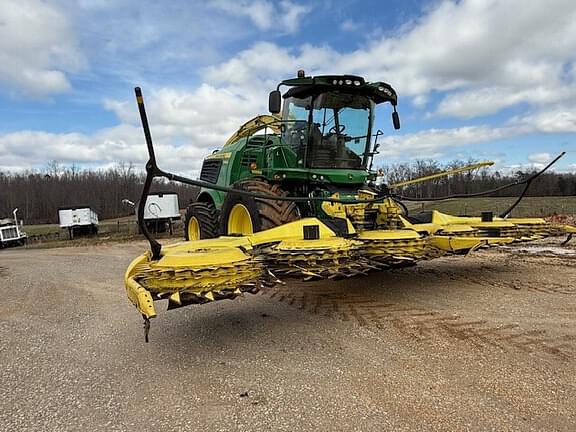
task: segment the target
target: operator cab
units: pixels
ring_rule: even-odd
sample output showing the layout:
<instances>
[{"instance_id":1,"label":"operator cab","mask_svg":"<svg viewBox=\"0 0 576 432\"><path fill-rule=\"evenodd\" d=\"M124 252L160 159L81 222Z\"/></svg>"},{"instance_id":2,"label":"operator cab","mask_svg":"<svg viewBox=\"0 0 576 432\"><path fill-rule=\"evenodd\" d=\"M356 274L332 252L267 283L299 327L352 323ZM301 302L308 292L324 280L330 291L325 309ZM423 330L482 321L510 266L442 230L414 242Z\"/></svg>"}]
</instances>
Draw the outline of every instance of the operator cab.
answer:
<instances>
[{"instance_id":1,"label":"operator cab","mask_svg":"<svg viewBox=\"0 0 576 432\"><path fill-rule=\"evenodd\" d=\"M393 119L395 129L400 127L396 106L397 99L395 91L387 84L379 82L375 83L366 83L363 78L349 75L331 76L305 77L303 71L299 71L298 78L283 81L279 86L286 85L292 87L283 95L284 99L281 134L283 143L292 149L296 156L298 168L317 168L367 170L369 162L374 153L371 142L375 105L383 102L389 102L394 106ZM281 98L279 90L270 93L270 112L279 114Z\"/></svg>"},{"instance_id":2,"label":"operator cab","mask_svg":"<svg viewBox=\"0 0 576 432\"><path fill-rule=\"evenodd\" d=\"M372 123L374 102L364 96L331 91L303 98L291 96L286 99L284 105L282 138L297 154L299 165L309 168L334 168L361 169L366 167L367 154Z\"/></svg>"}]
</instances>

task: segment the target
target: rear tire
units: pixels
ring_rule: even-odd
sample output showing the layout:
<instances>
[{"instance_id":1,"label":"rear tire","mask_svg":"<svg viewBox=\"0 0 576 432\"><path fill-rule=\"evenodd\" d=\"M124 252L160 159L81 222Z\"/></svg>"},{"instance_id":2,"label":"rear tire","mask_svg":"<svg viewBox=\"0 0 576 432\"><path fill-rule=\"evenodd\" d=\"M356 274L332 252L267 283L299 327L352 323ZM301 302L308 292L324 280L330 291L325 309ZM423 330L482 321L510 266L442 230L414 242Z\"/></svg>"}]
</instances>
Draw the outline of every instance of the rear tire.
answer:
<instances>
[{"instance_id":1,"label":"rear tire","mask_svg":"<svg viewBox=\"0 0 576 432\"><path fill-rule=\"evenodd\" d=\"M187 207L184 224L184 236L185 240L194 240L207 239L217 237L218 233L218 215L214 205L212 203L204 202L194 202Z\"/></svg>"},{"instance_id":2,"label":"rear tire","mask_svg":"<svg viewBox=\"0 0 576 432\"><path fill-rule=\"evenodd\" d=\"M249 234L265 230L300 219L299 209L293 201L281 201L258 198L237 194L231 192L227 194L222 207L220 221L220 231L223 235L238 234ZM261 180L250 179L238 182L232 187L244 191L268 195L275 197L284 197L288 195L279 185L273 185ZM242 228L235 230L241 232L231 232L230 228L235 226ZM251 223L251 229L245 229L249 219Z\"/></svg>"}]
</instances>

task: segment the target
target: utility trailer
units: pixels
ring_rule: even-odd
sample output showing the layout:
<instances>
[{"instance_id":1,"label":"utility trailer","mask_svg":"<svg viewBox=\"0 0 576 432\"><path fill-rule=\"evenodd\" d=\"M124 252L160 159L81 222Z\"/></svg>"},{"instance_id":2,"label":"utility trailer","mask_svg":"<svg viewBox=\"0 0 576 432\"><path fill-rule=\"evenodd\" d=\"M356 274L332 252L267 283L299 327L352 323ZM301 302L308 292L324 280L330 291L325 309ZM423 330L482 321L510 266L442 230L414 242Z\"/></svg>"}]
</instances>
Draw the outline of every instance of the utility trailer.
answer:
<instances>
[{"instance_id":1,"label":"utility trailer","mask_svg":"<svg viewBox=\"0 0 576 432\"><path fill-rule=\"evenodd\" d=\"M164 232L169 229L170 234L173 234L173 222L180 219L178 195L175 193L167 192L169 193L156 193L147 195L146 204L144 210L144 220L149 231L158 232Z\"/></svg>"},{"instance_id":2,"label":"utility trailer","mask_svg":"<svg viewBox=\"0 0 576 432\"><path fill-rule=\"evenodd\" d=\"M59 223L60 228L68 229L70 239L72 240L75 235L82 235L97 234L99 221L97 213L88 206L77 206L73 207L62 207L58 209Z\"/></svg>"},{"instance_id":3,"label":"utility trailer","mask_svg":"<svg viewBox=\"0 0 576 432\"><path fill-rule=\"evenodd\" d=\"M13 212L13 219L8 218L4 219L0 219L0 248L2 248L11 245L23 245L26 243L27 237L26 233L21 230L22 221L19 222L17 218L17 213L18 209L16 208Z\"/></svg>"}]
</instances>

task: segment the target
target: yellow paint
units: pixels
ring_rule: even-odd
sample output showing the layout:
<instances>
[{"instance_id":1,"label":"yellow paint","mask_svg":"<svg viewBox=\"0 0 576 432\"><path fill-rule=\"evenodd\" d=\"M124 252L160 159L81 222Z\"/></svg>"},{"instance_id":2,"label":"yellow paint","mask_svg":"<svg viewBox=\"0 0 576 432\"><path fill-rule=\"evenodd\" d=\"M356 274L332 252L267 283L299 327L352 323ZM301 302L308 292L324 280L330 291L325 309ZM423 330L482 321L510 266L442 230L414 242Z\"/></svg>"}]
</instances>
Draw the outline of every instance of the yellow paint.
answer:
<instances>
[{"instance_id":1,"label":"yellow paint","mask_svg":"<svg viewBox=\"0 0 576 432\"><path fill-rule=\"evenodd\" d=\"M336 237L336 233L330 229L317 218L304 218L302 219L263 231L254 234L249 237L252 244L255 246L272 242L290 239L303 239L303 227L306 225L319 225L319 235L321 239L332 237Z\"/></svg>"},{"instance_id":2,"label":"yellow paint","mask_svg":"<svg viewBox=\"0 0 576 432\"><path fill-rule=\"evenodd\" d=\"M266 128L270 128L274 134L280 134L280 117L272 115L258 115L241 126L227 141L224 146L225 147L230 145L242 138L253 135L259 131Z\"/></svg>"},{"instance_id":3,"label":"yellow paint","mask_svg":"<svg viewBox=\"0 0 576 432\"><path fill-rule=\"evenodd\" d=\"M188 233L188 239L191 240L199 240L201 239L200 228L199 223L196 217L192 216L189 221L187 229Z\"/></svg>"},{"instance_id":4,"label":"yellow paint","mask_svg":"<svg viewBox=\"0 0 576 432\"><path fill-rule=\"evenodd\" d=\"M128 297L137 308L139 312L148 318L153 318L157 316L154 305L152 297L149 291L148 291L134 280L133 278L128 278L126 282L126 286L127 292Z\"/></svg>"},{"instance_id":5,"label":"yellow paint","mask_svg":"<svg viewBox=\"0 0 576 432\"><path fill-rule=\"evenodd\" d=\"M234 205L229 214L228 219L227 225L229 234L239 234L246 235L253 234L254 230L252 219L248 210L243 204L238 203Z\"/></svg>"},{"instance_id":6,"label":"yellow paint","mask_svg":"<svg viewBox=\"0 0 576 432\"><path fill-rule=\"evenodd\" d=\"M429 259L448 253L467 254L481 247L502 245L517 241L527 241L545 237L553 232L576 233L576 227L548 223L539 218L496 218L491 222L482 222L480 217L459 217L434 211L431 223L413 224L401 215L397 204L390 199L380 203L347 204L335 203L323 203L322 208L330 216L346 219L350 233L355 234L352 238L341 238L318 218L306 218L253 234L253 223L247 208L240 203L233 207L228 222L229 232L240 232L243 236L224 236L213 239L199 240L199 222L193 217L187 228L190 238L195 240L163 246L161 258L153 261L148 251L130 263L125 275L125 285L128 298L145 317L151 318L156 316L153 300L169 298L171 302L182 304L181 295L186 294L186 302L200 303L218 298L238 296L257 287L268 273L268 265L281 275L296 276L312 279L363 274L368 270ZM355 231L351 220L360 216L367 208L377 211L378 230ZM319 239L304 240L304 226L318 225ZM493 233L497 237L487 237L485 233ZM358 192L366 198L371 195ZM271 279L278 280L273 273Z\"/></svg>"},{"instance_id":7,"label":"yellow paint","mask_svg":"<svg viewBox=\"0 0 576 432\"><path fill-rule=\"evenodd\" d=\"M182 304L181 303L180 293L179 292L175 292L169 296L169 300L178 304Z\"/></svg>"},{"instance_id":8,"label":"yellow paint","mask_svg":"<svg viewBox=\"0 0 576 432\"><path fill-rule=\"evenodd\" d=\"M443 171L432 175L424 176L418 178L389 185L389 189L393 189L424 182L429 181L435 179L441 178L455 174L493 165L495 163L491 161L486 161L474 164L473 164L458 168Z\"/></svg>"},{"instance_id":9,"label":"yellow paint","mask_svg":"<svg viewBox=\"0 0 576 432\"><path fill-rule=\"evenodd\" d=\"M231 157L232 153L230 152L216 152L206 157L205 159L228 159Z\"/></svg>"}]
</instances>

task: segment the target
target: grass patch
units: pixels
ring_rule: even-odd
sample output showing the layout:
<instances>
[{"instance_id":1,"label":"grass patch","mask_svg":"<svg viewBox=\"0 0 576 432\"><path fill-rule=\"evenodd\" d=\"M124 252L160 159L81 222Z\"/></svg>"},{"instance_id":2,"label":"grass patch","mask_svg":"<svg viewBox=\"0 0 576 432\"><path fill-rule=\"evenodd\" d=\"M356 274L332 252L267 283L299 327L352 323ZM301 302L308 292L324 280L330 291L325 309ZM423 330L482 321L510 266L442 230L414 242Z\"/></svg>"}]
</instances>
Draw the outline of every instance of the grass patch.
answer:
<instances>
[{"instance_id":1,"label":"grass patch","mask_svg":"<svg viewBox=\"0 0 576 432\"><path fill-rule=\"evenodd\" d=\"M514 197L482 197L480 198L464 198L433 202L414 203L410 206L412 211L423 210L438 210L442 212L457 215L479 216L481 211L493 211L496 215L506 210L517 199ZM576 196L563 196L561 197L525 197L512 212L512 216L517 217L543 217L555 214L576 214Z\"/></svg>"}]
</instances>

